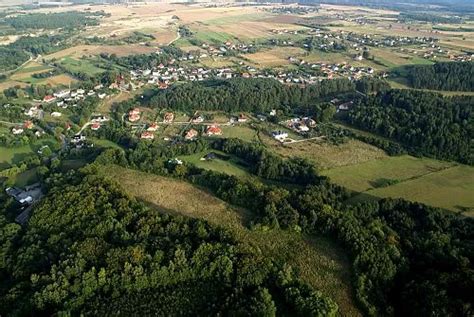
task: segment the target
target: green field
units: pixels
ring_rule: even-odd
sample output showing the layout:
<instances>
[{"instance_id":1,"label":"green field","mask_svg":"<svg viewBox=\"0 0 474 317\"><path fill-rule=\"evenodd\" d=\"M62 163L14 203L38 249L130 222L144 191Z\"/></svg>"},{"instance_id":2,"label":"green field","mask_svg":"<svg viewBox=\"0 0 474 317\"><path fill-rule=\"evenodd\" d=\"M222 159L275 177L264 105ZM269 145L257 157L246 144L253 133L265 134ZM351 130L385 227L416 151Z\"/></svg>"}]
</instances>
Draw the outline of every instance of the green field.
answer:
<instances>
[{"instance_id":1,"label":"green field","mask_svg":"<svg viewBox=\"0 0 474 317\"><path fill-rule=\"evenodd\" d=\"M466 214L474 214L474 167L462 165L425 158L418 158L407 156L391 157L359 164L331 169L322 172L334 182L354 191L362 193L349 200L352 202L389 197L396 198L403 198L408 200L421 202L432 206L444 208L453 211L460 211Z\"/></svg>"},{"instance_id":2,"label":"green field","mask_svg":"<svg viewBox=\"0 0 474 317\"><path fill-rule=\"evenodd\" d=\"M83 59L80 60L74 59L70 57L65 57L61 59L60 64L64 67L71 71L76 72L81 72L86 73L89 75L96 75L105 71L104 69L96 67L94 64L87 60Z\"/></svg>"},{"instance_id":3,"label":"green field","mask_svg":"<svg viewBox=\"0 0 474 317\"><path fill-rule=\"evenodd\" d=\"M241 243L258 248L265 255L279 261L284 261L294 267L299 273L302 279L316 289L332 297L337 302L341 316L362 316L355 304L351 282L352 278L349 260L342 249L328 238L308 236L293 232L280 230L260 231L247 229L244 224L248 219L248 212L229 205L205 191L197 188L190 184L179 180L157 176L115 166L105 166L101 170L102 174L118 182L130 194L142 200L152 207L163 212L198 218L206 220L213 224L225 227L231 231Z\"/></svg>"},{"instance_id":4,"label":"green field","mask_svg":"<svg viewBox=\"0 0 474 317\"><path fill-rule=\"evenodd\" d=\"M181 159L185 162L191 163L195 165L200 168L219 172L240 177L252 177L247 170L240 164L239 166L240 160L236 158L223 153L218 151L213 150L209 151L192 155L179 157ZM217 158L208 161L200 159L210 152L212 152L227 156L229 156L229 160L224 160Z\"/></svg>"}]
</instances>

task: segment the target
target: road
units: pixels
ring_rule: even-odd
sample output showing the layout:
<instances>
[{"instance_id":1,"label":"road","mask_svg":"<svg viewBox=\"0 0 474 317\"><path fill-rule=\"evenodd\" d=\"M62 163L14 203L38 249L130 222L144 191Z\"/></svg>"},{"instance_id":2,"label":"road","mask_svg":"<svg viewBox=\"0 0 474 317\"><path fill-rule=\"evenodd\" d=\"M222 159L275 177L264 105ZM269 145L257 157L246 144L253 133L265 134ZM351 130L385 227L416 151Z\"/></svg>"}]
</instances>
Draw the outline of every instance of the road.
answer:
<instances>
[{"instance_id":1,"label":"road","mask_svg":"<svg viewBox=\"0 0 474 317\"><path fill-rule=\"evenodd\" d=\"M325 138L325 136L321 136L317 137L310 138L297 140L290 139L292 140L287 142L286 141L280 142L283 144L291 144L304 142L308 141L319 140L317 141L324 140Z\"/></svg>"},{"instance_id":2,"label":"road","mask_svg":"<svg viewBox=\"0 0 474 317\"><path fill-rule=\"evenodd\" d=\"M179 32L179 29L177 32L177 37L168 43L168 45L174 44L173 43L181 38L181 36Z\"/></svg>"}]
</instances>

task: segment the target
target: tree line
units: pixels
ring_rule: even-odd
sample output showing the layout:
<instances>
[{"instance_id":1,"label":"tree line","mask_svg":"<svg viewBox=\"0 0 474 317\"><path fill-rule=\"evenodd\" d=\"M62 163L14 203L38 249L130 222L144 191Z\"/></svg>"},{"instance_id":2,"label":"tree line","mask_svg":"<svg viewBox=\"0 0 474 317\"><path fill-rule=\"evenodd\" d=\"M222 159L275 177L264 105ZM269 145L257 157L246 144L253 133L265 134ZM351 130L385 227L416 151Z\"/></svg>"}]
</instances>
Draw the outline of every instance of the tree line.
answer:
<instances>
[{"instance_id":1,"label":"tree line","mask_svg":"<svg viewBox=\"0 0 474 317\"><path fill-rule=\"evenodd\" d=\"M346 119L349 123L361 129L369 131L400 143L412 154L457 161L468 164L474 164L474 156L472 142L472 137L474 129L474 98L469 96L447 97L437 94L419 91L403 90L392 90L387 92L378 94L356 102L350 110Z\"/></svg>"},{"instance_id":2,"label":"tree line","mask_svg":"<svg viewBox=\"0 0 474 317\"><path fill-rule=\"evenodd\" d=\"M90 12L68 11L70 12L44 13L38 13L22 14L11 17L6 17L3 22L18 30L33 29L56 29L61 28L76 29L80 27L99 25L98 17L107 15L102 11Z\"/></svg>"},{"instance_id":3,"label":"tree line","mask_svg":"<svg viewBox=\"0 0 474 317\"><path fill-rule=\"evenodd\" d=\"M427 89L449 91L474 91L474 62L439 62L432 65L414 65L406 68L406 76L411 86L420 89Z\"/></svg>"}]
</instances>

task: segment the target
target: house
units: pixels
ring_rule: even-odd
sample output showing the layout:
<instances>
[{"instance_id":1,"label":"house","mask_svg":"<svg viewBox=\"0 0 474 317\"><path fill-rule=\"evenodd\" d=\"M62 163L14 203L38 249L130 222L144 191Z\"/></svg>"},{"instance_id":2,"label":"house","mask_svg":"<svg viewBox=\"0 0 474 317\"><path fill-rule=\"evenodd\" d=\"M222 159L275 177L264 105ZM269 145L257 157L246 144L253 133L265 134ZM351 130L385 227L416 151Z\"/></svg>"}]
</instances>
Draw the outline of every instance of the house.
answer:
<instances>
[{"instance_id":1,"label":"house","mask_svg":"<svg viewBox=\"0 0 474 317\"><path fill-rule=\"evenodd\" d=\"M140 112L139 108L135 108L131 110L130 110L128 114L128 120L131 122L135 122L139 120L140 120Z\"/></svg>"},{"instance_id":2,"label":"house","mask_svg":"<svg viewBox=\"0 0 474 317\"><path fill-rule=\"evenodd\" d=\"M94 122L91 126L91 130L92 130L96 131L100 129L101 125L99 122Z\"/></svg>"},{"instance_id":3,"label":"house","mask_svg":"<svg viewBox=\"0 0 474 317\"><path fill-rule=\"evenodd\" d=\"M158 88L162 90L164 90L168 88L168 84L161 82L158 83Z\"/></svg>"},{"instance_id":4,"label":"house","mask_svg":"<svg viewBox=\"0 0 474 317\"><path fill-rule=\"evenodd\" d=\"M110 120L106 117L107 116L102 115L97 115L93 117L91 121L94 122L106 122Z\"/></svg>"},{"instance_id":5,"label":"house","mask_svg":"<svg viewBox=\"0 0 474 317\"><path fill-rule=\"evenodd\" d=\"M104 93L99 93L98 96L99 99L104 99L107 95Z\"/></svg>"},{"instance_id":6,"label":"house","mask_svg":"<svg viewBox=\"0 0 474 317\"><path fill-rule=\"evenodd\" d=\"M41 155L42 155L44 150L50 147L48 145L44 145L36 152Z\"/></svg>"},{"instance_id":7,"label":"house","mask_svg":"<svg viewBox=\"0 0 474 317\"><path fill-rule=\"evenodd\" d=\"M68 90L63 90L61 91L60 91L56 93L54 93L54 96L57 98L64 98L69 97L70 93L70 91Z\"/></svg>"},{"instance_id":8,"label":"house","mask_svg":"<svg viewBox=\"0 0 474 317\"><path fill-rule=\"evenodd\" d=\"M309 131L309 127L303 123L299 123L298 125L297 123L296 129L300 132L307 132Z\"/></svg>"},{"instance_id":9,"label":"house","mask_svg":"<svg viewBox=\"0 0 474 317\"><path fill-rule=\"evenodd\" d=\"M65 130L68 131L71 129L71 124L68 122L66 122L65 126Z\"/></svg>"},{"instance_id":10,"label":"house","mask_svg":"<svg viewBox=\"0 0 474 317\"><path fill-rule=\"evenodd\" d=\"M209 153L200 159L202 161L209 161L214 159L218 157L217 156L216 154L217 153L211 152Z\"/></svg>"},{"instance_id":11,"label":"house","mask_svg":"<svg viewBox=\"0 0 474 317\"><path fill-rule=\"evenodd\" d=\"M179 158L176 158L168 160L168 163L176 165L182 165L183 163L183 161L178 159Z\"/></svg>"},{"instance_id":12,"label":"house","mask_svg":"<svg viewBox=\"0 0 474 317\"><path fill-rule=\"evenodd\" d=\"M48 95L43 98L43 102L50 103L56 100L56 97L55 97L51 95Z\"/></svg>"},{"instance_id":13,"label":"house","mask_svg":"<svg viewBox=\"0 0 474 317\"><path fill-rule=\"evenodd\" d=\"M11 128L13 129L11 130L14 135L18 135L23 133L24 132L23 128L19 127L13 127L15 128Z\"/></svg>"},{"instance_id":14,"label":"house","mask_svg":"<svg viewBox=\"0 0 474 317\"><path fill-rule=\"evenodd\" d=\"M248 120L247 117L243 114L241 112L241 115L240 113L237 121L240 123L248 122L246 121Z\"/></svg>"},{"instance_id":15,"label":"house","mask_svg":"<svg viewBox=\"0 0 474 317\"><path fill-rule=\"evenodd\" d=\"M164 116L163 123L172 123L174 119L174 114L171 112L166 112Z\"/></svg>"},{"instance_id":16,"label":"house","mask_svg":"<svg viewBox=\"0 0 474 317\"><path fill-rule=\"evenodd\" d=\"M32 129L34 126L33 122L28 120L24 122L23 127L26 129Z\"/></svg>"},{"instance_id":17,"label":"house","mask_svg":"<svg viewBox=\"0 0 474 317\"><path fill-rule=\"evenodd\" d=\"M85 135L77 134L73 136L70 141L71 143L76 144L84 142L86 139Z\"/></svg>"},{"instance_id":18,"label":"house","mask_svg":"<svg viewBox=\"0 0 474 317\"><path fill-rule=\"evenodd\" d=\"M142 139L150 139L150 140L154 139L154 134L152 132L146 131L144 133L143 131L140 137Z\"/></svg>"},{"instance_id":19,"label":"house","mask_svg":"<svg viewBox=\"0 0 474 317\"><path fill-rule=\"evenodd\" d=\"M59 112L52 112L51 115L53 117L60 117L63 115Z\"/></svg>"},{"instance_id":20,"label":"house","mask_svg":"<svg viewBox=\"0 0 474 317\"><path fill-rule=\"evenodd\" d=\"M192 121L194 123L202 123L204 121L204 117L200 115L198 116L193 118Z\"/></svg>"},{"instance_id":21,"label":"house","mask_svg":"<svg viewBox=\"0 0 474 317\"><path fill-rule=\"evenodd\" d=\"M272 133L272 137L281 142L288 138L288 133L281 131L273 131Z\"/></svg>"},{"instance_id":22,"label":"house","mask_svg":"<svg viewBox=\"0 0 474 317\"><path fill-rule=\"evenodd\" d=\"M152 124L148 126L147 131L152 132L153 132L157 131L159 127L157 123L155 122L153 123Z\"/></svg>"},{"instance_id":23,"label":"house","mask_svg":"<svg viewBox=\"0 0 474 317\"><path fill-rule=\"evenodd\" d=\"M185 137L186 140L192 140L198 136L198 131L197 131L194 129L190 129L190 130L186 132Z\"/></svg>"},{"instance_id":24,"label":"house","mask_svg":"<svg viewBox=\"0 0 474 317\"><path fill-rule=\"evenodd\" d=\"M350 101L339 105L338 108L339 111L345 111L349 110L352 105L353 105L353 101Z\"/></svg>"},{"instance_id":25,"label":"house","mask_svg":"<svg viewBox=\"0 0 474 317\"><path fill-rule=\"evenodd\" d=\"M222 131L220 127L216 125L211 125L206 128L206 133L208 136L217 135L222 135Z\"/></svg>"}]
</instances>

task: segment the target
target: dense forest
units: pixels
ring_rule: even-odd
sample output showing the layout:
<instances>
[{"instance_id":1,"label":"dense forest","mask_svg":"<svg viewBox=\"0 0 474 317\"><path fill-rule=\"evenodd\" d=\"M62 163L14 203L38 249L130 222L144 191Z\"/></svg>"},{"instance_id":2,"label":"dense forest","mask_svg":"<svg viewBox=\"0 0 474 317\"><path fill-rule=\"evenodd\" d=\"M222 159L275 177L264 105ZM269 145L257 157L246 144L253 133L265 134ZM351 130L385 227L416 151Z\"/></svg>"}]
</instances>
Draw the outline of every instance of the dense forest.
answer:
<instances>
[{"instance_id":1,"label":"dense forest","mask_svg":"<svg viewBox=\"0 0 474 317\"><path fill-rule=\"evenodd\" d=\"M378 134L401 143L411 154L434 157L441 159L454 160L468 164L474 164L474 150L472 137L474 133L474 98L469 96L447 97L437 94L419 91L401 90L392 90L355 103L348 113L347 121L358 128Z\"/></svg>"},{"instance_id":2,"label":"dense forest","mask_svg":"<svg viewBox=\"0 0 474 317\"><path fill-rule=\"evenodd\" d=\"M3 71L13 69L21 65L29 59L29 55L21 50L17 49L13 49L8 47L0 47L0 71Z\"/></svg>"},{"instance_id":3,"label":"dense forest","mask_svg":"<svg viewBox=\"0 0 474 317\"><path fill-rule=\"evenodd\" d=\"M424 89L428 89L450 91L474 91L474 62L440 62L433 65L414 65L406 68L406 76L411 86L415 88Z\"/></svg>"},{"instance_id":4,"label":"dense forest","mask_svg":"<svg viewBox=\"0 0 474 317\"><path fill-rule=\"evenodd\" d=\"M154 95L144 100L148 106L153 107L186 111L203 110L222 110L232 112L242 111L261 112L266 112L276 108L289 110L296 106L314 103L320 98L330 96L336 93L355 92L355 83L345 79L323 81L318 84L308 86L304 88L293 86L283 85L276 80L268 79L247 79L237 78L230 80L213 80L197 83L189 83L178 85L166 90L156 91Z\"/></svg>"},{"instance_id":5,"label":"dense forest","mask_svg":"<svg viewBox=\"0 0 474 317\"><path fill-rule=\"evenodd\" d=\"M16 29L52 29L63 28L76 29L80 27L98 25L99 23L97 18L106 14L103 12L87 12L69 11L71 12L43 13L33 13L5 18L4 22Z\"/></svg>"},{"instance_id":6,"label":"dense forest","mask_svg":"<svg viewBox=\"0 0 474 317\"><path fill-rule=\"evenodd\" d=\"M4 210L0 216L0 277L0 313L10 315L53 315L57 314L86 315L106 315L112 312L127 315L182 315L271 316L283 314L305 316L336 316L337 305L331 300L301 282L289 266L274 263L256 250L241 245L226 231L199 220L160 214L155 210L151 210L127 195L115 183L95 176L93 166L81 172L54 175L47 179L49 194L35 209L27 227L23 228L7 221Z\"/></svg>"}]
</instances>

